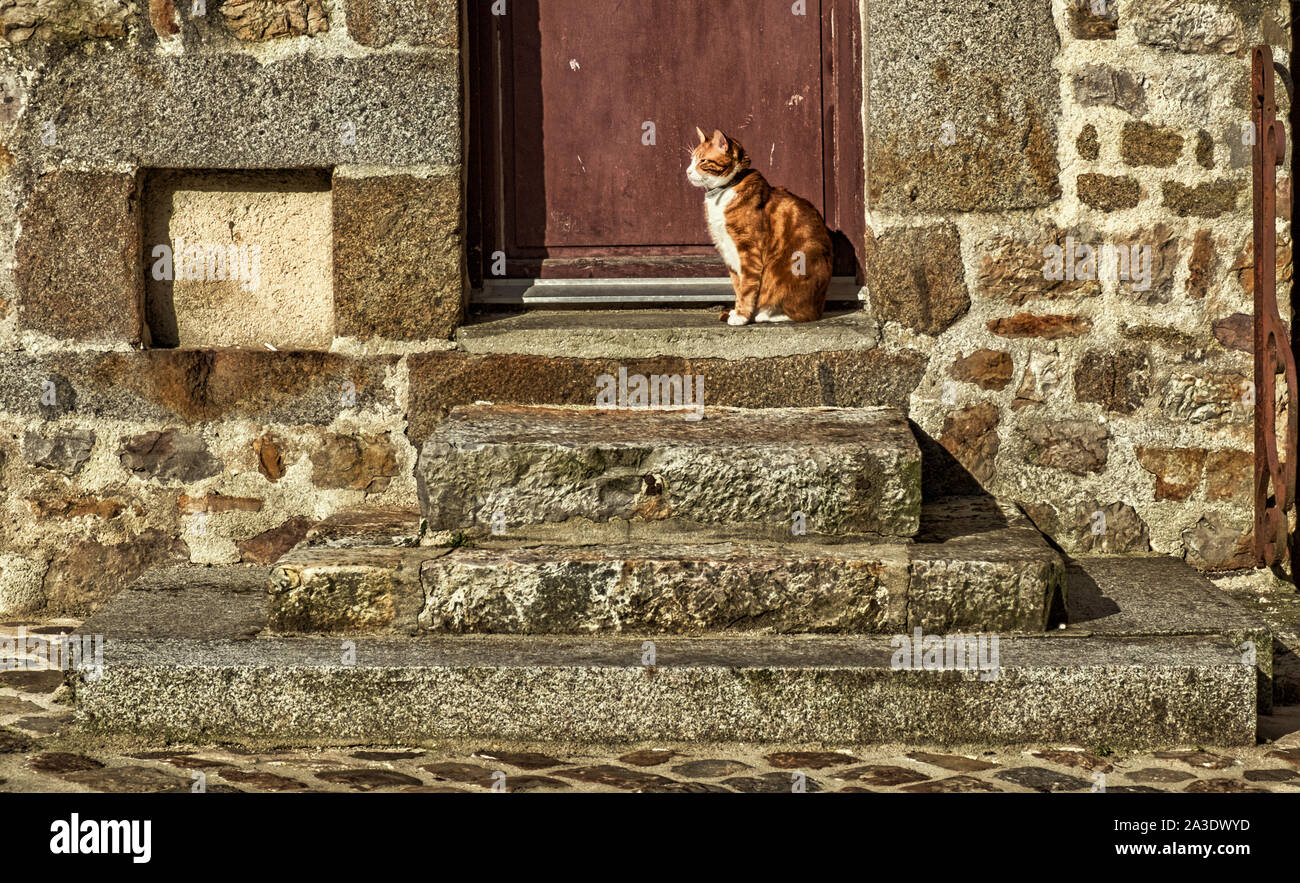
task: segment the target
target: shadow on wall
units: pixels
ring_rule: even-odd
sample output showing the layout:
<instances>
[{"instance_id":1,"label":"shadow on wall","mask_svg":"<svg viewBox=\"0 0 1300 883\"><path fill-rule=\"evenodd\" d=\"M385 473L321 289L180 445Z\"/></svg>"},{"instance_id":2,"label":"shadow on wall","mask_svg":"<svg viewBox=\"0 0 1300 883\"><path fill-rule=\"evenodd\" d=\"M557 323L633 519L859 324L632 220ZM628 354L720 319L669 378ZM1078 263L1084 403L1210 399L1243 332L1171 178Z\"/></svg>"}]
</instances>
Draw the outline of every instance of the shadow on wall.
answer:
<instances>
[{"instance_id":1,"label":"shadow on wall","mask_svg":"<svg viewBox=\"0 0 1300 883\"><path fill-rule=\"evenodd\" d=\"M926 503L952 496L993 498L973 475L946 449L937 441L926 434L916 423L908 421L921 452L922 460L922 500Z\"/></svg>"}]
</instances>

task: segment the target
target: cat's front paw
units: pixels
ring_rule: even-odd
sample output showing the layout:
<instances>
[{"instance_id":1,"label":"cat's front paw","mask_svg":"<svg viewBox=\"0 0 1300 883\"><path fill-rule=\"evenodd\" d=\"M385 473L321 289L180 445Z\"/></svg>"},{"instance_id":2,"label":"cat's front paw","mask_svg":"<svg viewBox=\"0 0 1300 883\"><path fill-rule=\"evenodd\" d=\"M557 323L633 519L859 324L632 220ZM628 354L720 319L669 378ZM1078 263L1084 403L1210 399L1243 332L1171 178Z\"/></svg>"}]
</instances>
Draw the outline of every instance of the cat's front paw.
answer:
<instances>
[{"instance_id":1,"label":"cat's front paw","mask_svg":"<svg viewBox=\"0 0 1300 883\"><path fill-rule=\"evenodd\" d=\"M742 326L748 323L749 320L733 309L728 315L727 321L728 325L735 326Z\"/></svg>"}]
</instances>

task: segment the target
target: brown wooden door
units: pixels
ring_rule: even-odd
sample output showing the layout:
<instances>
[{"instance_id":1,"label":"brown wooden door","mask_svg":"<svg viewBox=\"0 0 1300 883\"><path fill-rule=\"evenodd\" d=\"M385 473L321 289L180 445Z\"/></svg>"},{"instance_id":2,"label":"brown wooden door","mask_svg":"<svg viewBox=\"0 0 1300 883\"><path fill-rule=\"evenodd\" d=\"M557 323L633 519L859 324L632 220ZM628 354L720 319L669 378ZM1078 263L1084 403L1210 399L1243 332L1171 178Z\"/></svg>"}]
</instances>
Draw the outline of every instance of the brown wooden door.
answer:
<instances>
[{"instance_id":1,"label":"brown wooden door","mask_svg":"<svg viewBox=\"0 0 1300 883\"><path fill-rule=\"evenodd\" d=\"M806 15L795 15L793 0L509 0L504 15L493 15L491 0L474 0L474 65L479 141L475 150L479 179L471 225L489 264L493 252L504 252L508 277L578 277L727 275L707 235L700 192L684 177L697 127L720 128L741 141L767 179L811 200L845 236L837 237L840 273L856 274L847 242L860 242L861 214L860 91L856 3L851 0L806 0Z\"/></svg>"}]
</instances>

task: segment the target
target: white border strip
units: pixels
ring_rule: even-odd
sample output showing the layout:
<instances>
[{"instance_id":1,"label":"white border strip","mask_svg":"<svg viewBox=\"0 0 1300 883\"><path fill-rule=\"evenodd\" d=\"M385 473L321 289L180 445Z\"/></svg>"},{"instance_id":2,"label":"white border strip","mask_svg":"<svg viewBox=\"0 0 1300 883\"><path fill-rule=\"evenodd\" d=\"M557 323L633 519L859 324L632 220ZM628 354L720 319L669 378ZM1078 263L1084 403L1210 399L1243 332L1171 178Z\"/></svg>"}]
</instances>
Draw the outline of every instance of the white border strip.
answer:
<instances>
[{"instance_id":1,"label":"white border strip","mask_svg":"<svg viewBox=\"0 0 1300 883\"><path fill-rule=\"evenodd\" d=\"M688 303L729 304L735 299L729 278L684 277L679 278L519 279L485 279L484 288L471 292L471 303L507 305L634 303L659 304ZM859 303L866 290L851 277L834 277L828 291L827 301Z\"/></svg>"}]
</instances>

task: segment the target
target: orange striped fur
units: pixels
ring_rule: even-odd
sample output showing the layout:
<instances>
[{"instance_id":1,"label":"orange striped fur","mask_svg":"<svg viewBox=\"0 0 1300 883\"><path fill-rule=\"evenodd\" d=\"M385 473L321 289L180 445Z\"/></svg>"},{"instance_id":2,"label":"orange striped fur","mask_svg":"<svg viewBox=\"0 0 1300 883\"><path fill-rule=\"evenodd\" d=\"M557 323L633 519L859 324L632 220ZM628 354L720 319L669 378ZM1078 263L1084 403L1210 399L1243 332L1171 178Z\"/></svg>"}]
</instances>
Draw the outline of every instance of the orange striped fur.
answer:
<instances>
[{"instance_id":1,"label":"orange striped fur","mask_svg":"<svg viewBox=\"0 0 1300 883\"><path fill-rule=\"evenodd\" d=\"M770 186L763 176L751 167L750 158L740 143L716 129L711 138L697 128L700 142L693 152L688 177L693 185L705 189L706 218L714 242L728 267L736 297L735 308L719 317L735 326L753 322L812 321L821 317L833 269L831 237L822 217L813 205L783 188Z\"/></svg>"}]
</instances>

